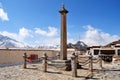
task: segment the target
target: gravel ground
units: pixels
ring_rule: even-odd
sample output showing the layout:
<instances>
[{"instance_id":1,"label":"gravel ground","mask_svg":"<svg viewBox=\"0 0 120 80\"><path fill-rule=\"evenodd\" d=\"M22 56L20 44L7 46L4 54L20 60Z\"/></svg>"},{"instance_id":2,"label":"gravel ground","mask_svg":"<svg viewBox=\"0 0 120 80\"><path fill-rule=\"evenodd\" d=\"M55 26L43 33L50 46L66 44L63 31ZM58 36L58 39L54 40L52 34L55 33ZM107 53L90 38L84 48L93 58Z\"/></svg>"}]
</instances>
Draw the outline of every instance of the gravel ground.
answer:
<instances>
[{"instance_id":1,"label":"gravel ground","mask_svg":"<svg viewBox=\"0 0 120 80\"><path fill-rule=\"evenodd\" d=\"M120 63L112 64L104 64L103 68L104 67L102 70L97 68L97 69L94 70L94 75L92 79L88 79L86 78L90 75L90 71L85 69L79 69L77 70L78 74L78 76L79 77L75 78L71 76L71 71L62 71L53 67L51 67L49 66L47 71L49 72L44 73L46 72L42 72L42 67L40 66L43 66L39 63L35 63L37 64L29 64L27 65L27 69L23 69L23 66L21 65L17 65L5 67L1 66L3 67L0 67L0 80L120 80Z\"/></svg>"}]
</instances>

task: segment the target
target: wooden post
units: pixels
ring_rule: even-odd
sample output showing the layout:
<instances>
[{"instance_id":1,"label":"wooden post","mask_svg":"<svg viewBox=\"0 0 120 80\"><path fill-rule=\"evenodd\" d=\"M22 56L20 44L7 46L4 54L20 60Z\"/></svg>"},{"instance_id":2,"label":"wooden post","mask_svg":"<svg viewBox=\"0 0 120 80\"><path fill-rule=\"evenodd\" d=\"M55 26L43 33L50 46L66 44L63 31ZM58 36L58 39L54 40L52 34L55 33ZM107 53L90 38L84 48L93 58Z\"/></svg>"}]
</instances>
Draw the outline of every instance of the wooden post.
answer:
<instances>
[{"instance_id":1,"label":"wooden post","mask_svg":"<svg viewBox=\"0 0 120 80\"><path fill-rule=\"evenodd\" d=\"M91 56L89 56L89 70L91 70Z\"/></svg>"},{"instance_id":2,"label":"wooden post","mask_svg":"<svg viewBox=\"0 0 120 80\"><path fill-rule=\"evenodd\" d=\"M27 64L26 61L27 63L26 57L27 59L27 54L25 52L23 55L24 62L23 60L23 69L24 67L26 70L27 66L26 68Z\"/></svg>"},{"instance_id":3,"label":"wooden post","mask_svg":"<svg viewBox=\"0 0 120 80\"><path fill-rule=\"evenodd\" d=\"M60 52L58 52L57 54L57 58L59 61L60 57Z\"/></svg>"},{"instance_id":4,"label":"wooden post","mask_svg":"<svg viewBox=\"0 0 120 80\"><path fill-rule=\"evenodd\" d=\"M100 68L102 69L102 59L101 50L99 50L99 55L98 53L99 57L99 61L100 59L99 64Z\"/></svg>"},{"instance_id":5,"label":"wooden post","mask_svg":"<svg viewBox=\"0 0 120 80\"><path fill-rule=\"evenodd\" d=\"M88 51L89 57L88 56L89 60L89 70L91 70L91 63L90 65L91 61L91 55L90 51Z\"/></svg>"},{"instance_id":6,"label":"wooden post","mask_svg":"<svg viewBox=\"0 0 120 80\"><path fill-rule=\"evenodd\" d=\"M100 61L99 62L100 67L102 70L102 56L99 56Z\"/></svg>"},{"instance_id":7,"label":"wooden post","mask_svg":"<svg viewBox=\"0 0 120 80\"><path fill-rule=\"evenodd\" d=\"M77 66L76 59L76 55L73 53L71 57L71 61L72 71L72 77L77 77Z\"/></svg>"},{"instance_id":8,"label":"wooden post","mask_svg":"<svg viewBox=\"0 0 120 80\"><path fill-rule=\"evenodd\" d=\"M74 53L76 57L76 63L78 63L78 53L76 52Z\"/></svg>"},{"instance_id":9,"label":"wooden post","mask_svg":"<svg viewBox=\"0 0 120 80\"><path fill-rule=\"evenodd\" d=\"M92 79L93 75L93 64L92 57L93 57L91 53L89 58L90 60L90 64L89 62L90 66L89 68L91 72L91 76L90 76Z\"/></svg>"},{"instance_id":10,"label":"wooden post","mask_svg":"<svg viewBox=\"0 0 120 80\"><path fill-rule=\"evenodd\" d=\"M43 72L47 72L47 54L45 52L43 55Z\"/></svg>"}]
</instances>

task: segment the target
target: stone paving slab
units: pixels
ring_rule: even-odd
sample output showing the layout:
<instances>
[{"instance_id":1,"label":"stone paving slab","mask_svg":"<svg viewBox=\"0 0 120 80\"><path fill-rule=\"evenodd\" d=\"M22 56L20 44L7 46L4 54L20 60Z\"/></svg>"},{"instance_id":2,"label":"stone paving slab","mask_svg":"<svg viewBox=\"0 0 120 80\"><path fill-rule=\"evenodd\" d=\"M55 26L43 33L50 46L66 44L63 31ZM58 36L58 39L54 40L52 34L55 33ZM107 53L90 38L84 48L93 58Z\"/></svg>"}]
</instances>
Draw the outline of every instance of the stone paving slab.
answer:
<instances>
[{"instance_id":1,"label":"stone paving slab","mask_svg":"<svg viewBox=\"0 0 120 80\"><path fill-rule=\"evenodd\" d=\"M62 71L56 68L49 66L48 65L48 69L46 73L44 72L42 72L42 68L40 63L36 63L38 64L28 64L27 67L28 67L27 69L23 69L23 65L17 65L5 67L1 67L0 70L0 80L120 80L120 66L116 64L114 65L104 65L104 69L107 69L103 71L100 71L99 68L97 72L97 70L94 70L93 77L93 79L87 79L86 76L87 78L90 74L90 71L86 69L78 69L77 71L78 75L79 76L75 78L71 76L71 74L72 76L71 71Z\"/></svg>"}]
</instances>

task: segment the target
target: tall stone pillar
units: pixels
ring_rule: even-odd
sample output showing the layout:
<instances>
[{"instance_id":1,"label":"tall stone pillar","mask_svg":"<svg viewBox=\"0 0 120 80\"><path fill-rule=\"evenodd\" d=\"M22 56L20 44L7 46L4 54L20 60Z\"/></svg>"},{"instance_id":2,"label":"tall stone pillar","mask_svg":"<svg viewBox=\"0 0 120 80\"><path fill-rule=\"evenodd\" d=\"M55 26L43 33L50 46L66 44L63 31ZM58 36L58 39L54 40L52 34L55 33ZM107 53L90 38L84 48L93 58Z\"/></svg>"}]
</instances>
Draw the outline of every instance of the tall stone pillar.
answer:
<instances>
[{"instance_id":1,"label":"tall stone pillar","mask_svg":"<svg viewBox=\"0 0 120 80\"><path fill-rule=\"evenodd\" d=\"M63 8L59 11L61 15L61 32L60 39L61 37L60 46L60 59L63 60L67 60L67 32L66 19L66 15L68 12L65 8L63 3L62 7Z\"/></svg>"},{"instance_id":2,"label":"tall stone pillar","mask_svg":"<svg viewBox=\"0 0 120 80\"><path fill-rule=\"evenodd\" d=\"M64 5L62 5L62 9L59 11L61 15L61 33L60 37L61 35L60 48L61 46L60 51L60 59L54 60L51 61L50 65L52 65L56 67L57 68L62 69L60 70L70 71L71 69L71 60L67 60L67 34L66 29L67 31L66 24L66 14L69 12L65 9Z\"/></svg>"}]
</instances>

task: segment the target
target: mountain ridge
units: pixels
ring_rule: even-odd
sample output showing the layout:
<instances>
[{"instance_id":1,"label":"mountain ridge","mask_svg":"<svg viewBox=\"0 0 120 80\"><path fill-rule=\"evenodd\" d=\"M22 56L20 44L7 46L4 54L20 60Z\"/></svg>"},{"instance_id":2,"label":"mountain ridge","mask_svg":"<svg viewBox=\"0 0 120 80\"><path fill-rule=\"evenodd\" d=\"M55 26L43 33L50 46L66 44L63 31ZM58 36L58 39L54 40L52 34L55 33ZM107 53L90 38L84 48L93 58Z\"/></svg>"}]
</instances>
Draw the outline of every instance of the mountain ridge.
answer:
<instances>
[{"instance_id":1,"label":"mountain ridge","mask_svg":"<svg viewBox=\"0 0 120 80\"><path fill-rule=\"evenodd\" d=\"M67 44L67 48L73 48L78 50L79 51L86 51L87 50L87 46L84 42L80 41L78 41L74 44L70 43Z\"/></svg>"},{"instance_id":2,"label":"mountain ridge","mask_svg":"<svg viewBox=\"0 0 120 80\"><path fill-rule=\"evenodd\" d=\"M3 48L23 48L27 46L23 43L11 38L7 36L4 36L0 34L0 47Z\"/></svg>"}]
</instances>

